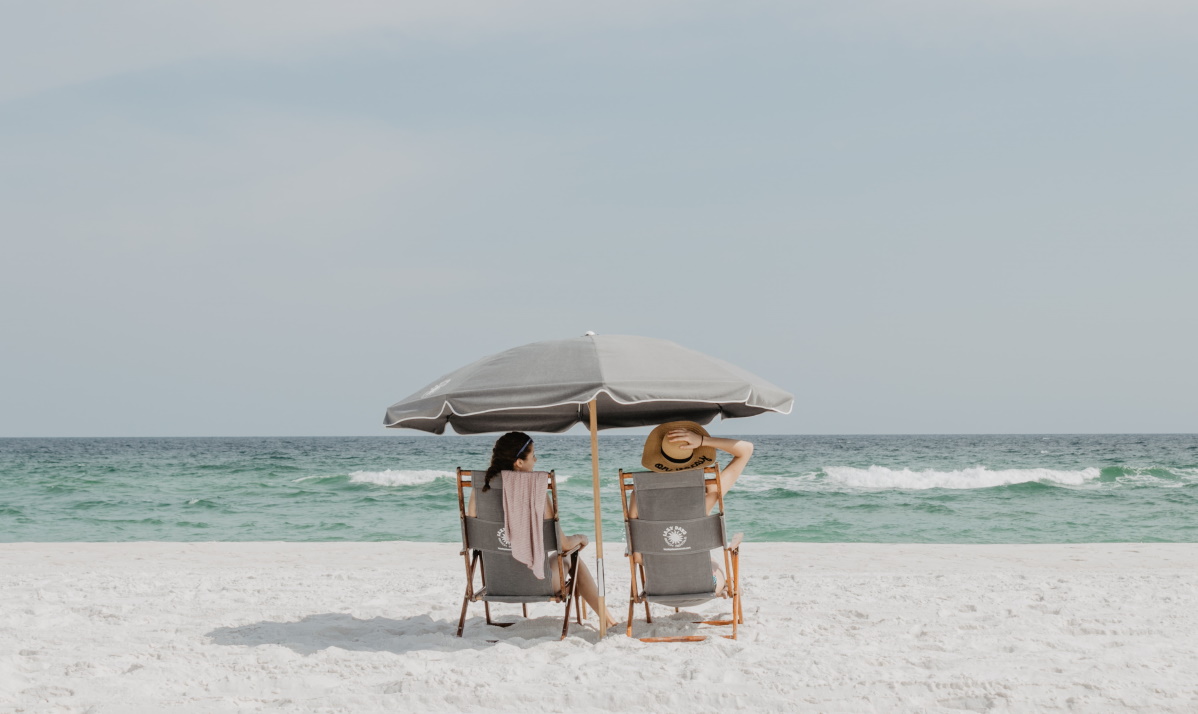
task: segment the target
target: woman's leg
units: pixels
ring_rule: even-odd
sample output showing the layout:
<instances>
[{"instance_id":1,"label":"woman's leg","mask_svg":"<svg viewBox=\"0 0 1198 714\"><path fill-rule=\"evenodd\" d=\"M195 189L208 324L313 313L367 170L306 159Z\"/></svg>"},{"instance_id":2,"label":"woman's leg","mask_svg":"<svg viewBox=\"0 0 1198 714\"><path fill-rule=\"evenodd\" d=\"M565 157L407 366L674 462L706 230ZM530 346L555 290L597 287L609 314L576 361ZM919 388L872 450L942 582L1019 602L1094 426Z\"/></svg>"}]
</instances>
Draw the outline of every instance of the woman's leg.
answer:
<instances>
[{"instance_id":1,"label":"woman's leg","mask_svg":"<svg viewBox=\"0 0 1198 714\"><path fill-rule=\"evenodd\" d=\"M585 562L580 561L577 572L578 582L576 590L591 607L597 612L599 611L599 598L597 586L589 571ZM609 626L618 622L618 618L608 608L606 616Z\"/></svg>"},{"instance_id":2,"label":"woman's leg","mask_svg":"<svg viewBox=\"0 0 1198 714\"><path fill-rule=\"evenodd\" d=\"M712 570L716 593L723 594L726 581L725 575L721 566L717 561L712 560Z\"/></svg>"},{"instance_id":3,"label":"woman's leg","mask_svg":"<svg viewBox=\"0 0 1198 714\"><path fill-rule=\"evenodd\" d=\"M577 582L575 590L597 614L599 610L598 588L584 561L580 559L577 572ZM551 562L554 589L559 589L561 585L556 564ZM609 625L619 621L608 608L607 617Z\"/></svg>"}]
</instances>

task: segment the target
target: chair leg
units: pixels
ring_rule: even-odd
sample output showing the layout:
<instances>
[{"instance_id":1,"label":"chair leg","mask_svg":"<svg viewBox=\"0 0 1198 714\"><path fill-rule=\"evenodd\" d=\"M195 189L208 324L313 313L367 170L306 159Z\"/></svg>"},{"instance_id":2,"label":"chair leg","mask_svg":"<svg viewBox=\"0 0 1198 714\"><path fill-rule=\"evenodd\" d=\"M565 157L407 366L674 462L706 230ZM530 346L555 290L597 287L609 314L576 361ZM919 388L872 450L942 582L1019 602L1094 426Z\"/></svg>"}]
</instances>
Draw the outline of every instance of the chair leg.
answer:
<instances>
[{"instance_id":1,"label":"chair leg","mask_svg":"<svg viewBox=\"0 0 1198 714\"><path fill-rule=\"evenodd\" d=\"M572 606L574 598L572 597L567 597L566 599L565 614L563 622L562 633L560 639L564 640L567 636L570 623L571 606Z\"/></svg>"},{"instance_id":2,"label":"chair leg","mask_svg":"<svg viewBox=\"0 0 1198 714\"><path fill-rule=\"evenodd\" d=\"M469 602L469 597L467 596L463 598L461 614L456 633L456 637L462 637L463 633L465 619L466 619Z\"/></svg>"},{"instance_id":3,"label":"chair leg","mask_svg":"<svg viewBox=\"0 0 1198 714\"><path fill-rule=\"evenodd\" d=\"M733 553L732 560L732 584L735 594L735 609L734 616L738 624L744 624L743 611L743 604L741 600L741 590L739 584L739 551Z\"/></svg>"},{"instance_id":4,"label":"chair leg","mask_svg":"<svg viewBox=\"0 0 1198 714\"><path fill-rule=\"evenodd\" d=\"M570 622L570 603L581 596L576 592L577 582L577 574L579 561L576 556L571 563L569 585L569 590L566 594L566 606L561 639L564 640L567 635Z\"/></svg>"},{"instance_id":5,"label":"chair leg","mask_svg":"<svg viewBox=\"0 0 1198 714\"><path fill-rule=\"evenodd\" d=\"M476 553L472 562L470 555L464 549L463 553L467 578L466 591L463 600L461 613L456 634L458 637L462 637L469 604L473 593L473 583L474 567L478 563L479 557Z\"/></svg>"},{"instance_id":6,"label":"chair leg","mask_svg":"<svg viewBox=\"0 0 1198 714\"><path fill-rule=\"evenodd\" d=\"M493 625L497 624L492 619L489 604L489 602L484 601L484 604L486 616L486 621L488 625Z\"/></svg>"},{"instance_id":7,"label":"chair leg","mask_svg":"<svg viewBox=\"0 0 1198 714\"><path fill-rule=\"evenodd\" d=\"M529 617L528 612L528 608L526 603L525 603L523 604L522 605L522 609L523 617L527 619Z\"/></svg>"},{"instance_id":8,"label":"chair leg","mask_svg":"<svg viewBox=\"0 0 1198 714\"><path fill-rule=\"evenodd\" d=\"M652 624L653 622L650 611L649 603L648 600L645 600L644 604L646 616L646 620L648 624Z\"/></svg>"},{"instance_id":9,"label":"chair leg","mask_svg":"<svg viewBox=\"0 0 1198 714\"><path fill-rule=\"evenodd\" d=\"M637 572L634 560L630 555L629 559L630 571L630 591L626 632L627 637L632 637L633 623L638 590Z\"/></svg>"}]
</instances>

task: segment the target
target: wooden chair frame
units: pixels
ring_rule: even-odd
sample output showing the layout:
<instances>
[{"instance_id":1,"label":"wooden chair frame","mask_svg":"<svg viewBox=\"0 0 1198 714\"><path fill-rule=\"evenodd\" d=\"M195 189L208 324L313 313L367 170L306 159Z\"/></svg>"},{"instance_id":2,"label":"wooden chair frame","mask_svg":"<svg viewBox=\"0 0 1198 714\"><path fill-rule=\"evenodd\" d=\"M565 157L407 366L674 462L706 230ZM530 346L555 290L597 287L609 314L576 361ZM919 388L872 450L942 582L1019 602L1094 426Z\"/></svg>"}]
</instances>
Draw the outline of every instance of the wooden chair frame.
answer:
<instances>
[{"instance_id":1,"label":"wooden chair frame","mask_svg":"<svg viewBox=\"0 0 1198 714\"><path fill-rule=\"evenodd\" d=\"M744 534L737 534L723 547L725 566L725 591L732 600L732 618L727 620L697 621L693 624L732 627L732 635L721 635L728 639L737 639L737 626L744 623L741 596L739 585L739 550ZM645 589L645 572L643 563L637 563L630 544L626 556L630 564L631 586L627 630L627 636L632 637L633 622L636 604L644 604L647 625L653 622ZM631 518L629 493L635 491L633 477L637 472L625 472L622 468L619 472L621 499L626 527L626 533L631 532L628 523ZM725 513L724 499L719 479L719 465L704 468L705 492L715 491L716 495L720 515ZM707 636L679 636L638 638L644 642L694 642L707 640ZM680 608L674 607L675 612L679 612Z\"/></svg>"},{"instance_id":2,"label":"wooden chair frame","mask_svg":"<svg viewBox=\"0 0 1198 714\"><path fill-rule=\"evenodd\" d=\"M487 625L509 627L515 622L498 622L493 620L489 603L486 599L486 575L481 555L483 551L469 547L467 531L467 502L464 489L473 487L473 476L481 478L486 474L484 470L468 470L458 467L456 480L463 548L460 552L464 559L467 583L456 635L462 637L469 604L483 600ZM585 614L585 604L575 590L576 586L580 552L586 545L580 545L560 553L556 561L561 587L544 602L566 602L561 639L567 637L570 620L571 603L576 604L576 617L580 625ZM555 472L551 471L548 476L549 493L553 510L554 527L560 534L558 501ZM479 574L482 586L477 591L474 587L475 572ZM521 603L523 617L528 618L528 603ZM568 572L564 564L568 557L570 564Z\"/></svg>"}]
</instances>

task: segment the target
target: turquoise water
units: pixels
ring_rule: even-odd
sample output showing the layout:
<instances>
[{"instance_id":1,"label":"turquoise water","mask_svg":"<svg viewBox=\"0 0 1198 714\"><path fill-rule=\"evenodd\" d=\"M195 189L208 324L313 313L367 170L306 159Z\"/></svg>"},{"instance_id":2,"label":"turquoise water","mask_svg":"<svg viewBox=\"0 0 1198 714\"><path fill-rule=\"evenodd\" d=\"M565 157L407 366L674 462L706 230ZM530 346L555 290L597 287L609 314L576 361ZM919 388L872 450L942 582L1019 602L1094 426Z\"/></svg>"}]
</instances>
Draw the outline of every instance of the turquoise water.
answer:
<instances>
[{"instance_id":1,"label":"turquoise water","mask_svg":"<svg viewBox=\"0 0 1198 714\"><path fill-rule=\"evenodd\" d=\"M1198 542L1198 435L994 435L986 436L749 436L758 448L744 476L728 496L730 526L756 541L973 543ZM0 541L371 541L394 540L456 541L460 538L453 475L455 466L485 468L494 437L383 436L352 438L192 438L0 439ZM566 531L591 531L590 437L535 435L540 468L557 469ZM617 468L638 469L642 436L601 435L600 444L605 536L621 540L622 528L615 478Z\"/></svg>"}]
</instances>

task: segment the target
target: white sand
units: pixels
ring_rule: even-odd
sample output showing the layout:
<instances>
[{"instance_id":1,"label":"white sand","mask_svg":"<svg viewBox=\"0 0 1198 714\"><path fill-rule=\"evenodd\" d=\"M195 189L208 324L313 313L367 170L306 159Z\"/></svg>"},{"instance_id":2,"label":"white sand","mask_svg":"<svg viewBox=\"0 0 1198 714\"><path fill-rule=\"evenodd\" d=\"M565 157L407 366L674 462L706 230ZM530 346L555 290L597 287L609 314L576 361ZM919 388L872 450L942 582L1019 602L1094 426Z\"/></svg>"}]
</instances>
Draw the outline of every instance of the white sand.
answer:
<instances>
[{"instance_id":1,"label":"white sand","mask_svg":"<svg viewBox=\"0 0 1198 714\"><path fill-rule=\"evenodd\" d=\"M645 644L615 633L598 645L595 618L558 642L558 606L534 605L532 619L505 630L484 625L482 604L473 605L463 640L453 637L465 578L456 545L404 543L348 544L213 543L0 544L0 712L191 712L574 711L633 710L687 712L726 710L1198 712L1198 544L1001 546L745 544L743 583L747 621L739 641L711 639L699 644ZM614 609L625 612L628 573L619 543L608 545L608 593ZM662 608L660 625L638 627L638 634L690 633L697 628ZM725 600L697 609L707 615L729 610ZM496 612L510 620L519 606L499 605Z\"/></svg>"}]
</instances>

